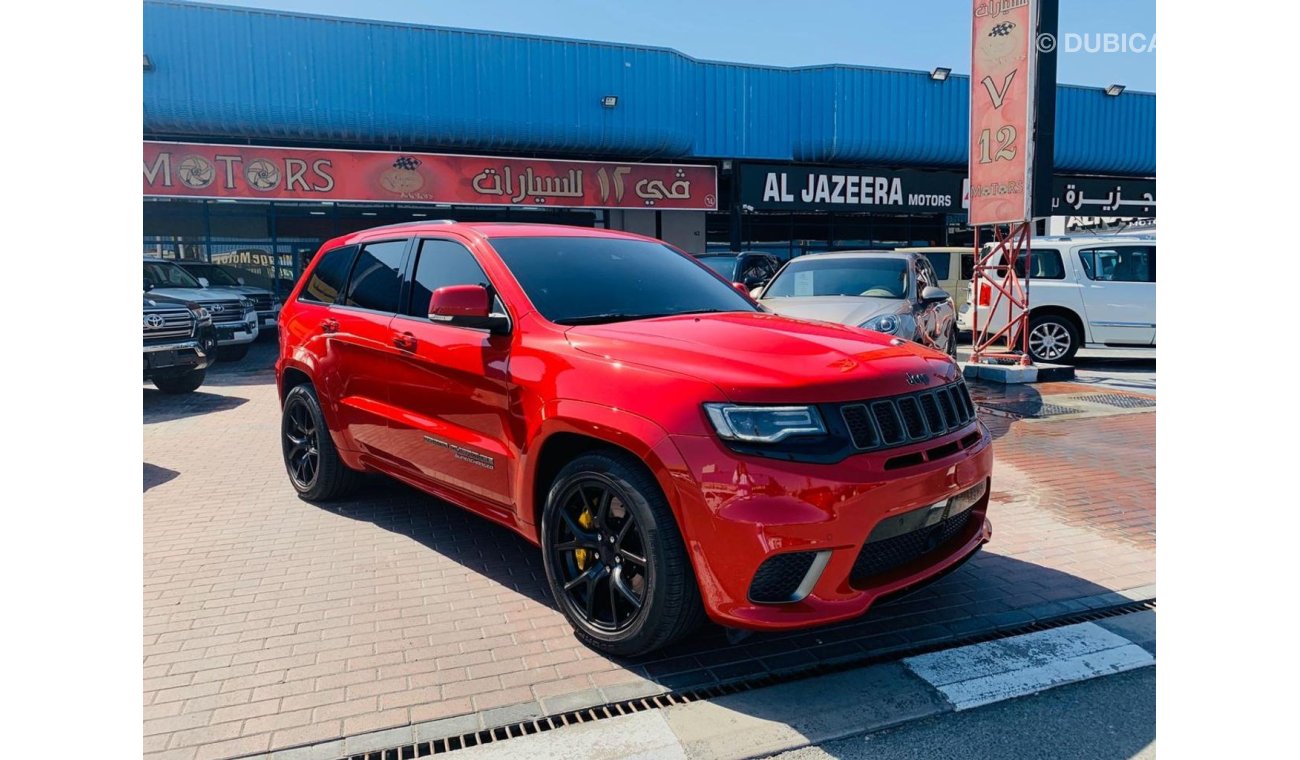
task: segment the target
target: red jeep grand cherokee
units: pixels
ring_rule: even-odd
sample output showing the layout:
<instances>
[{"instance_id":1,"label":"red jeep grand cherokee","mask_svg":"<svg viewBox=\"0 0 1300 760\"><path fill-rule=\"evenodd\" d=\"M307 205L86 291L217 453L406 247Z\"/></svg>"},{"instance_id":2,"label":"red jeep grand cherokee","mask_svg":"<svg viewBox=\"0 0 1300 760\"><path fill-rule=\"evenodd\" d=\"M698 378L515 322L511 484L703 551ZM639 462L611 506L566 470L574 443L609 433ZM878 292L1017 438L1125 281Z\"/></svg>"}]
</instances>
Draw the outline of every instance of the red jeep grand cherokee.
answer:
<instances>
[{"instance_id":1,"label":"red jeep grand cherokee","mask_svg":"<svg viewBox=\"0 0 1300 760\"><path fill-rule=\"evenodd\" d=\"M554 600L587 644L613 654L645 653L687 635L706 615L726 627L769 630L807 627L859 616L881 596L927 580L967 558L989 539L990 442L953 361L941 353L872 331L771 315L695 259L655 239L617 232L557 226L423 222L365 230L326 243L283 308L277 376L282 405L282 449L292 485L309 501L343 497L360 471L381 472L501 523L540 545Z\"/></svg>"}]
</instances>

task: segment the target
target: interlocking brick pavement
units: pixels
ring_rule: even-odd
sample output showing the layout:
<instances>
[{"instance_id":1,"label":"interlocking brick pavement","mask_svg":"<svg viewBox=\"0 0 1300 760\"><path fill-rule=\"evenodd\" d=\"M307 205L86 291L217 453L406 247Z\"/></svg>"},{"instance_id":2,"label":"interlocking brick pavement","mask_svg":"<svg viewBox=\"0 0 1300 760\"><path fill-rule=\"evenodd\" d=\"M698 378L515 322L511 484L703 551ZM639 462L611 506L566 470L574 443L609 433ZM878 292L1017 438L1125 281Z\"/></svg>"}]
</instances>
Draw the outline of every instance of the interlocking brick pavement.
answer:
<instances>
[{"instance_id":1,"label":"interlocking brick pavement","mask_svg":"<svg viewBox=\"0 0 1300 760\"><path fill-rule=\"evenodd\" d=\"M994 539L972 562L927 588L882 605L858 621L807 632L755 636L732 646L714 626L644 663L610 659L581 646L550 601L538 551L513 533L398 484L375 477L356 501L316 506L298 499L286 481L278 447L278 406L271 373L227 365L214 370L199 393L175 398L144 390L144 734L147 759L235 757L470 714L480 724L808 666L925 641L934 641L1082 609L1106 593L1154 584L1154 413L1032 421L986 418L997 439L993 502ZM260 344L246 366L271 349Z\"/></svg>"}]
</instances>

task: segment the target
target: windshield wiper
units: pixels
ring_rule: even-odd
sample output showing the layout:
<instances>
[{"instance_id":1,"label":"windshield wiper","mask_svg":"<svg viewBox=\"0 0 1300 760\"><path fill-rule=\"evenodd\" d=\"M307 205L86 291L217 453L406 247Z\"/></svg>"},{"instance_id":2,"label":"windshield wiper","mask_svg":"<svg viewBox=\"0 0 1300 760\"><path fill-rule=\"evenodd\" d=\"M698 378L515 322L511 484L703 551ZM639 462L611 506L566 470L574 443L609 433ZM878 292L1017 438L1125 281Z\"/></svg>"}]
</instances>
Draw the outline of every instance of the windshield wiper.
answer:
<instances>
[{"instance_id":1,"label":"windshield wiper","mask_svg":"<svg viewBox=\"0 0 1300 760\"><path fill-rule=\"evenodd\" d=\"M729 310L710 308L673 312L633 314L619 313L609 313L579 316L555 320L556 324L570 326L609 323L614 322L640 320L674 316L724 312Z\"/></svg>"},{"instance_id":2,"label":"windshield wiper","mask_svg":"<svg viewBox=\"0 0 1300 760\"><path fill-rule=\"evenodd\" d=\"M601 314L587 315L554 320L556 324L569 326L576 325L598 324L647 318L655 315L617 313L605 313Z\"/></svg>"}]
</instances>

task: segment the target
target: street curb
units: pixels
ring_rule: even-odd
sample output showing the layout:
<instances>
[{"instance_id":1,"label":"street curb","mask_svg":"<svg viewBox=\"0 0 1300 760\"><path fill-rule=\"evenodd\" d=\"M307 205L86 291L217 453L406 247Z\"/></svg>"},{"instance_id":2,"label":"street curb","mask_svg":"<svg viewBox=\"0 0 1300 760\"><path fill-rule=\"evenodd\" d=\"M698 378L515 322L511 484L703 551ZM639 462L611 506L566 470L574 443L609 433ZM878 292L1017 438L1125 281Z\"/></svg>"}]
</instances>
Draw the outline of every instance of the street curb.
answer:
<instances>
[{"instance_id":1,"label":"street curb","mask_svg":"<svg viewBox=\"0 0 1300 760\"><path fill-rule=\"evenodd\" d=\"M1150 610L969 645L843 672L590 722L451 752L464 760L603 760L607 758L661 758L737 760L766 757L832 741L876 732L956 711L981 707L1064 685L1154 665L1155 621L1155 612Z\"/></svg>"},{"instance_id":2,"label":"street curb","mask_svg":"<svg viewBox=\"0 0 1300 760\"><path fill-rule=\"evenodd\" d=\"M617 689L618 694L605 694L609 690L591 689L586 692L505 706L478 713L468 713L424 722L243 756L239 760L332 760L359 754L382 751L416 742L430 742L481 731L491 731L520 721L563 712L595 708L615 701L654 697L673 692L675 686L646 680ZM1156 598L1156 585L1145 586L1023 608L1003 614L1004 619L990 629L990 633L1053 618L1073 612L1087 612ZM872 654L876 664L859 664L856 658L844 663L845 671L807 680L817 682L823 679L898 664L917 642L901 642L896 646L883 647ZM1150 638L1134 642L1154 653L1154 625L1149 633L1133 634ZM491 745L500 748L528 739L536 739L541 735L523 737ZM1124 615L1097 622L1104 626L1132 616ZM739 697L735 694L691 704L700 704ZM788 683L754 689L750 693L792 685ZM608 724L607 720L585 725L592 728ZM580 727L573 726L557 731L561 735ZM867 730L878 730L892 724L882 724ZM687 704L654 711L667 712ZM880 662L892 655L899 659Z\"/></svg>"}]
</instances>

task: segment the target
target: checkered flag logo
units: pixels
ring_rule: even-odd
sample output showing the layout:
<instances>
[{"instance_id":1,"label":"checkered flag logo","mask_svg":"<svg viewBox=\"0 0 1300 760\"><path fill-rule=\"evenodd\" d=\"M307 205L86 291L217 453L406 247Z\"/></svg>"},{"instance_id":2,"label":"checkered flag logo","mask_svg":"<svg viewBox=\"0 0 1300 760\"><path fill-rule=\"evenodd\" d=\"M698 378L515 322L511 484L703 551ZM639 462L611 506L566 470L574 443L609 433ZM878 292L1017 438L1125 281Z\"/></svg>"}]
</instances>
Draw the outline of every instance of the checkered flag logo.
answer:
<instances>
[{"instance_id":1,"label":"checkered flag logo","mask_svg":"<svg viewBox=\"0 0 1300 760\"><path fill-rule=\"evenodd\" d=\"M1016 25L1015 23L1009 21L1000 23L994 26L987 35L991 37L999 37L1009 35Z\"/></svg>"},{"instance_id":2,"label":"checkered flag logo","mask_svg":"<svg viewBox=\"0 0 1300 760\"><path fill-rule=\"evenodd\" d=\"M413 157L403 156L396 159L393 163L393 167L398 169L409 170L414 170L423 162Z\"/></svg>"}]
</instances>

